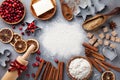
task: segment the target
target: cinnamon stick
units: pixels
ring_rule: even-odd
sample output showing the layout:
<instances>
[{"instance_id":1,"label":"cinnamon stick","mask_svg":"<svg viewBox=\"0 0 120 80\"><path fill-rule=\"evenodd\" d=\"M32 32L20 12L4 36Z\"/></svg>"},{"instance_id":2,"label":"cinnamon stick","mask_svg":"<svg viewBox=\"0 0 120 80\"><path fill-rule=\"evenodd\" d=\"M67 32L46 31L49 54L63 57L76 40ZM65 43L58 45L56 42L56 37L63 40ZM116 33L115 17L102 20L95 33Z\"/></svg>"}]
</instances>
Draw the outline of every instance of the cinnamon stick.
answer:
<instances>
[{"instance_id":1,"label":"cinnamon stick","mask_svg":"<svg viewBox=\"0 0 120 80\"><path fill-rule=\"evenodd\" d=\"M90 48L85 48L87 54L92 56L95 57L95 58L100 60L105 61L105 57L101 54L92 50L88 49Z\"/></svg>"},{"instance_id":2,"label":"cinnamon stick","mask_svg":"<svg viewBox=\"0 0 120 80\"><path fill-rule=\"evenodd\" d=\"M59 80L63 80L63 75L64 77L63 72L64 66L64 62L60 62L58 63L59 65Z\"/></svg>"},{"instance_id":3,"label":"cinnamon stick","mask_svg":"<svg viewBox=\"0 0 120 80\"><path fill-rule=\"evenodd\" d=\"M95 59L94 60L107 71L111 70L99 60Z\"/></svg>"},{"instance_id":4,"label":"cinnamon stick","mask_svg":"<svg viewBox=\"0 0 120 80\"><path fill-rule=\"evenodd\" d=\"M89 44L84 42L83 45L83 46L92 50L98 52L98 49L96 47L92 46Z\"/></svg>"},{"instance_id":5,"label":"cinnamon stick","mask_svg":"<svg viewBox=\"0 0 120 80\"><path fill-rule=\"evenodd\" d=\"M56 68L54 66L54 72L53 73L52 80L55 80L56 72Z\"/></svg>"},{"instance_id":6,"label":"cinnamon stick","mask_svg":"<svg viewBox=\"0 0 120 80\"><path fill-rule=\"evenodd\" d=\"M46 80L46 78L47 74L46 76L49 66L52 64L49 62L47 62L43 73L40 80Z\"/></svg>"},{"instance_id":7,"label":"cinnamon stick","mask_svg":"<svg viewBox=\"0 0 120 80\"><path fill-rule=\"evenodd\" d=\"M52 76L54 71L54 67L52 66L49 77L48 76L48 80L52 80Z\"/></svg>"},{"instance_id":8,"label":"cinnamon stick","mask_svg":"<svg viewBox=\"0 0 120 80\"><path fill-rule=\"evenodd\" d=\"M60 63L58 63L58 67L57 71L56 78L55 80L59 80L59 75L60 69L59 71L60 67Z\"/></svg>"},{"instance_id":9,"label":"cinnamon stick","mask_svg":"<svg viewBox=\"0 0 120 80\"><path fill-rule=\"evenodd\" d=\"M42 61L39 66L37 72L36 72L34 80L37 80L41 72L45 62L45 60L42 60Z\"/></svg>"},{"instance_id":10,"label":"cinnamon stick","mask_svg":"<svg viewBox=\"0 0 120 80\"><path fill-rule=\"evenodd\" d=\"M120 72L120 68L116 66L114 66L106 62L102 61L103 64L113 69L114 70L118 71L119 72Z\"/></svg>"},{"instance_id":11,"label":"cinnamon stick","mask_svg":"<svg viewBox=\"0 0 120 80\"><path fill-rule=\"evenodd\" d=\"M53 65L50 65L48 71L47 69L46 80L49 80L50 70L51 72L52 66Z\"/></svg>"},{"instance_id":12,"label":"cinnamon stick","mask_svg":"<svg viewBox=\"0 0 120 80\"><path fill-rule=\"evenodd\" d=\"M88 59L97 70L101 73L103 72L102 68L94 61L95 60L89 57L87 57Z\"/></svg>"},{"instance_id":13,"label":"cinnamon stick","mask_svg":"<svg viewBox=\"0 0 120 80\"><path fill-rule=\"evenodd\" d=\"M58 73L58 69L56 69L56 71L55 80L58 80L58 77L57 79L58 75L57 77Z\"/></svg>"}]
</instances>

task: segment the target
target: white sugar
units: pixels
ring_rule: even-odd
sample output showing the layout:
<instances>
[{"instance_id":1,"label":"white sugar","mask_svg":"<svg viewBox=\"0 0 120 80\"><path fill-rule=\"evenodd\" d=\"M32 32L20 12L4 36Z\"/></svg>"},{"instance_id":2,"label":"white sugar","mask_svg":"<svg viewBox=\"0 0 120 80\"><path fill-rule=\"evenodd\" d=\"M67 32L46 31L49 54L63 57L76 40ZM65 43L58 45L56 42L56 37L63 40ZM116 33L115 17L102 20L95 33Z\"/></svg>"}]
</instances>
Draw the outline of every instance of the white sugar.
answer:
<instances>
[{"instance_id":1,"label":"white sugar","mask_svg":"<svg viewBox=\"0 0 120 80\"><path fill-rule=\"evenodd\" d=\"M82 28L79 23L68 24L68 23L63 22L61 23L54 23L53 26L48 26L50 27L43 28L43 32L40 36L39 38L40 42L40 44L44 47L44 51L47 51L44 53L43 54L47 56L49 55L50 56L56 57L60 59L68 59L72 56L76 55L80 55L83 50L82 43L83 43L85 38L86 38L86 36Z\"/></svg>"}]
</instances>

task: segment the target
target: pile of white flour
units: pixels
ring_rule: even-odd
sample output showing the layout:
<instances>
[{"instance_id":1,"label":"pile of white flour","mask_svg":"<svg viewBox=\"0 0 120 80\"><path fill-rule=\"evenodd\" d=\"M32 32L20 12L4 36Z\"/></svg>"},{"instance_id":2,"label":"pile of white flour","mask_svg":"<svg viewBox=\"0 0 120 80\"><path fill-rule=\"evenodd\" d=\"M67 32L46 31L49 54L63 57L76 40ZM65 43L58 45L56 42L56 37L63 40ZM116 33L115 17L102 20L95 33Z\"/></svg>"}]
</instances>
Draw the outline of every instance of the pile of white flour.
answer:
<instances>
[{"instance_id":1,"label":"pile of white flour","mask_svg":"<svg viewBox=\"0 0 120 80\"><path fill-rule=\"evenodd\" d=\"M69 24L64 22L62 23L55 23L51 25L53 26L48 26L44 28L43 27L43 31L39 38L40 42L40 46L41 44L44 49L44 51L43 55L53 57L60 59L68 59L72 56L80 55L83 50L83 48L82 44L84 41L86 37L85 33L79 23L75 24L77 23L73 23Z\"/></svg>"}]
</instances>

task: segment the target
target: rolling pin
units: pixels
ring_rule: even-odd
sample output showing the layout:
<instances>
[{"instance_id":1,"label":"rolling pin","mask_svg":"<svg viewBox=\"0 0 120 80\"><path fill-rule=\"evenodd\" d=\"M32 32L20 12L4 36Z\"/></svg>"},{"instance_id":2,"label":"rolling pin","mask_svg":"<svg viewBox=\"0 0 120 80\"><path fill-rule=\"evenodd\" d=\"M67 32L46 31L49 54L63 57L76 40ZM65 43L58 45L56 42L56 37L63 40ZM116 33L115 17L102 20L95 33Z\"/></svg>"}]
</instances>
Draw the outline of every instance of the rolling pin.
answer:
<instances>
[{"instance_id":1,"label":"rolling pin","mask_svg":"<svg viewBox=\"0 0 120 80\"><path fill-rule=\"evenodd\" d=\"M35 48L35 45L32 44L28 49L24 55L22 56L18 56L15 61L11 62L10 67L3 77L2 78L1 80L16 80L24 70L26 70L27 67L26 67L28 63L27 59L31 53Z\"/></svg>"}]
</instances>

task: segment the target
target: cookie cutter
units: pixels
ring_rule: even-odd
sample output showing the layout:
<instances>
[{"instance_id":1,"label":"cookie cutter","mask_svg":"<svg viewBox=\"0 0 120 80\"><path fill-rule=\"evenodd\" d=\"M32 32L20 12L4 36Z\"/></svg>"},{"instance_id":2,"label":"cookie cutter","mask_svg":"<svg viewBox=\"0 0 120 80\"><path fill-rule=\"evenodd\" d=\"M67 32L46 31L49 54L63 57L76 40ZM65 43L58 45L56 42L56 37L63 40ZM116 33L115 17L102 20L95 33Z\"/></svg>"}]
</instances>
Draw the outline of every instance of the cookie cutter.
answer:
<instances>
[{"instance_id":1,"label":"cookie cutter","mask_svg":"<svg viewBox=\"0 0 120 80\"><path fill-rule=\"evenodd\" d=\"M112 48L108 46L104 46L102 50L103 55L107 58L112 61L118 56L117 54L117 50L114 48Z\"/></svg>"},{"instance_id":2,"label":"cookie cutter","mask_svg":"<svg viewBox=\"0 0 120 80\"><path fill-rule=\"evenodd\" d=\"M2 54L0 51L0 64L2 67L6 67L7 66L7 62L11 61L10 60L11 51L7 49L5 49Z\"/></svg>"}]
</instances>

